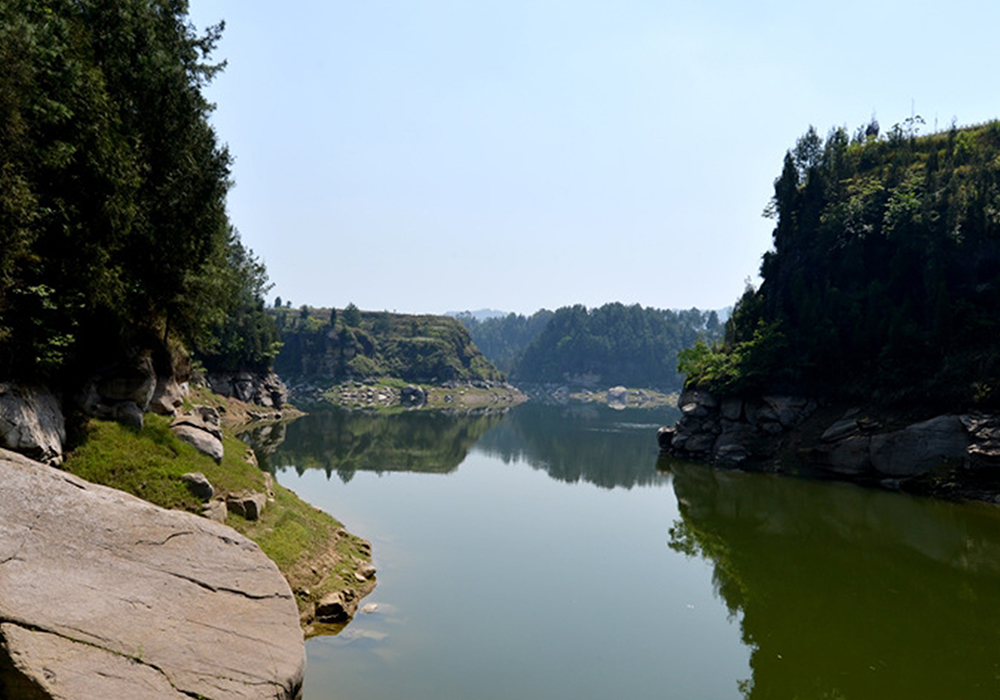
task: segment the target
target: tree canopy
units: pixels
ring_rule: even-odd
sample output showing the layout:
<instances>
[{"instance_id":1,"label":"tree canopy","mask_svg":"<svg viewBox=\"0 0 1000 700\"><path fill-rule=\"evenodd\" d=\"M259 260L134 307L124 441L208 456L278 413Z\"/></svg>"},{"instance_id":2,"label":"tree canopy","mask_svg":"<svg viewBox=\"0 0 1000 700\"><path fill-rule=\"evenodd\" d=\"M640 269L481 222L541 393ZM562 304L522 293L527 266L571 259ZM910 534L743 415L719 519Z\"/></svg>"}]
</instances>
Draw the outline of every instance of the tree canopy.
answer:
<instances>
[{"instance_id":1,"label":"tree canopy","mask_svg":"<svg viewBox=\"0 0 1000 700\"><path fill-rule=\"evenodd\" d=\"M225 205L232 159L207 120L212 109L201 90L223 66L209 62L223 25L198 33L187 19L187 3L182 0L8 0L0 4L0 376L47 378L92 363L110 347L130 347L169 337L214 357L233 345L217 335L235 314L255 312L267 287L265 273L230 226ZM273 353L264 332L255 356L258 361ZM258 323L271 323L261 310Z\"/></svg>"},{"instance_id":2,"label":"tree canopy","mask_svg":"<svg viewBox=\"0 0 1000 700\"><path fill-rule=\"evenodd\" d=\"M831 130L824 142L812 127L787 154L767 213L776 218L772 249L762 257L760 289L747 289L727 326L725 345L697 348L681 358L690 383L735 393L773 389L892 402L913 401L994 404L1000 401L1000 133L1000 122L920 136L921 119L915 116L878 137L876 129L859 129L851 139L843 128Z\"/></svg>"}]
</instances>

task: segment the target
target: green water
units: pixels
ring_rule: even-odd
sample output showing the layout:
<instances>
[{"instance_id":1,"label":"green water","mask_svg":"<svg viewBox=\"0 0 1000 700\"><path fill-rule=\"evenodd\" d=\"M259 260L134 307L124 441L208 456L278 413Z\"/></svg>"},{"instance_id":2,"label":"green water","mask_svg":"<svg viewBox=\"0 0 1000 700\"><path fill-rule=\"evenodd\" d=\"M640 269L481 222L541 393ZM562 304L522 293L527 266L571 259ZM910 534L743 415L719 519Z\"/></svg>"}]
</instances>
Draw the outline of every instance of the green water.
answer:
<instances>
[{"instance_id":1,"label":"green water","mask_svg":"<svg viewBox=\"0 0 1000 700\"><path fill-rule=\"evenodd\" d=\"M658 462L655 426L674 420L669 411L613 411L600 407L559 408L525 404L506 415L455 416L421 413L381 417L322 410L290 425L284 435L271 435L267 463L282 483L343 520L350 530L372 539L380 583L366 602L379 604L375 613L358 616L341 635L307 641L306 700L684 698L1000 698L1000 510L983 506L960 506L837 484L713 470L692 464Z\"/></svg>"}]
</instances>

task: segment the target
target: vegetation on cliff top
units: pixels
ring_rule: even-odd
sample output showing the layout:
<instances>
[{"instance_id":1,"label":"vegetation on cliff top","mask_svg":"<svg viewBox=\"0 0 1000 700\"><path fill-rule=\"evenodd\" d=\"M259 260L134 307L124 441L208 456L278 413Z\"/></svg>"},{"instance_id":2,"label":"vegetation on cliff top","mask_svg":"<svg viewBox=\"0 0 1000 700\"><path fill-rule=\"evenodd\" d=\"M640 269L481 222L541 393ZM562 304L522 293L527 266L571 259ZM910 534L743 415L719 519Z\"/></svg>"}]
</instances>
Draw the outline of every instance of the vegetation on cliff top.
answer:
<instances>
[{"instance_id":1,"label":"vegetation on cliff top","mask_svg":"<svg viewBox=\"0 0 1000 700\"><path fill-rule=\"evenodd\" d=\"M8 0L0 8L0 377L27 380L57 381L108 364L109 356L162 346L164 339L199 351L207 365L265 366L276 351L276 336L263 312L262 297L267 288L263 267L243 245L227 219L225 198L230 185L230 154L218 141L208 119L212 107L201 90L223 66L208 62L223 25L198 35L187 19L187 2L180 0Z\"/></svg>"},{"instance_id":2,"label":"vegetation on cliff top","mask_svg":"<svg viewBox=\"0 0 1000 700\"><path fill-rule=\"evenodd\" d=\"M760 289L747 288L727 325L724 344L701 344L681 354L680 369L688 375L688 384L730 394L774 390L892 403L931 402L938 404L1000 406L1000 147L1000 122L920 136L918 116L878 137L875 129L859 129L852 139L844 129L833 129L824 142L812 127L786 155L767 214L775 218L774 248L763 256Z\"/></svg>"},{"instance_id":3,"label":"vegetation on cliff top","mask_svg":"<svg viewBox=\"0 0 1000 700\"><path fill-rule=\"evenodd\" d=\"M277 308L268 310L275 319L283 345L275 361L275 371L290 381L315 380L341 381L347 379L378 378L397 378L409 382L438 384L445 381L502 380L503 376L477 349L465 328L456 320L445 316L396 314L387 312L362 312L352 304L338 313L336 309L320 309L304 306L299 309Z\"/></svg>"}]
</instances>

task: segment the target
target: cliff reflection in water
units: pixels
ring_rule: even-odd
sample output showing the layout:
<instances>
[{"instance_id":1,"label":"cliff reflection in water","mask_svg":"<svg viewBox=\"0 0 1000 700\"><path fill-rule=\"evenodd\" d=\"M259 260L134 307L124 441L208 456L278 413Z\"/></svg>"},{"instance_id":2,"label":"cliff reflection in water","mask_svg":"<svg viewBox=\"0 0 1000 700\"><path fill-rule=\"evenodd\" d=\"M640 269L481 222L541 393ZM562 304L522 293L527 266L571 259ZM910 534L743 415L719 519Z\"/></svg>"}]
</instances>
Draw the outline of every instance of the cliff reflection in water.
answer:
<instances>
[{"instance_id":1,"label":"cliff reflection in water","mask_svg":"<svg viewBox=\"0 0 1000 700\"><path fill-rule=\"evenodd\" d=\"M512 410L506 420L484 436L475 448L509 463L521 459L536 469L544 470L553 479L570 483L584 481L605 488L643 486L661 483L664 478L655 468L657 455L656 430L661 425L674 423L680 415L676 408L613 410L598 404L572 404L562 407L528 402Z\"/></svg>"},{"instance_id":2,"label":"cliff reflection in water","mask_svg":"<svg viewBox=\"0 0 1000 700\"><path fill-rule=\"evenodd\" d=\"M356 471L448 473L457 469L472 447L488 429L503 419L502 412L454 413L438 411L414 411L390 414L350 411L331 406L310 407L309 414L287 425L264 426L239 436L254 448L262 468L272 472L292 467L300 474L309 469L323 469L329 478L334 472L346 483Z\"/></svg>"},{"instance_id":3,"label":"cliff reflection in water","mask_svg":"<svg viewBox=\"0 0 1000 700\"><path fill-rule=\"evenodd\" d=\"M671 548L712 561L717 591L734 614L741 613L742 640L752 648L753 677L741 685L747 698L995 698L1000 696L1000 513L994 508L943 503L845 485L715 470L699 465L660 462L671 470L682 519L671 531Z\"/></svg>"}]
</instances>

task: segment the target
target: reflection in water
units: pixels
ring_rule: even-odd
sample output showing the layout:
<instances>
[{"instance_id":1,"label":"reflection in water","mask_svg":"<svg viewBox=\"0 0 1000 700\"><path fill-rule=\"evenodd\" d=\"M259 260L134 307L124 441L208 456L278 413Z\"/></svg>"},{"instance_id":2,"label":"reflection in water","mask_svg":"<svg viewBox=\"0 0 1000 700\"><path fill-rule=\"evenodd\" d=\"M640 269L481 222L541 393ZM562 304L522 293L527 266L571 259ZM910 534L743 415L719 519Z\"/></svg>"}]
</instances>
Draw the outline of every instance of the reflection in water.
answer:
<instances>
[{"instance_id":1,"label":"reflection in water","mask_svg":"<svg viewBox=\"0 0 1000 700\"><path fill-rule=\"evenodd\" d=\"M287 425L264 426L239 436L254 448L262 468L272 472L292 467L300 474L309 469L321 469L330 477L335 471L345 483L350 481L356 471L448 473L457 469L472 447L487 430L504 418L499 412L453 413L438 411L414 411L386 414L351 411L332 406L311 406L311 413Z\"/></svg>"},{"instance_id":2,"label":"reflection in water","mask_svg":"<svg viewBox=\"0 0 1000 700\"><path fill-rule=\"evenodd\" d=\"M997 698L1000 691L1000 515L996 509L955 505L844 485L714 470L703 466L670 462L675 492L682 518L670 532L670 548L712 561L717 591L734 614L741 613L743 641L752 648L752 677L741 686L747 698Z\"/></svg>"},{"instance_id":3,"label":"reflection in water","mask_svg":"<svg viewBox=\"0 0 1000 700\"><path fill-rule=\"evenodd\" d=\"M532 467L546 471L554 479L570 483L585 481L605 488L642 486L661 483L663 478L654 467L657 453L656 432L658 426L675 422L680 413L675 408L615 411L603 405L589 404L558 407L529 403L516 407L506 420L485 435L475 447L490 456L497 457L508 463L519 460L527 461Z\"/></svg>"}]
</instances>

